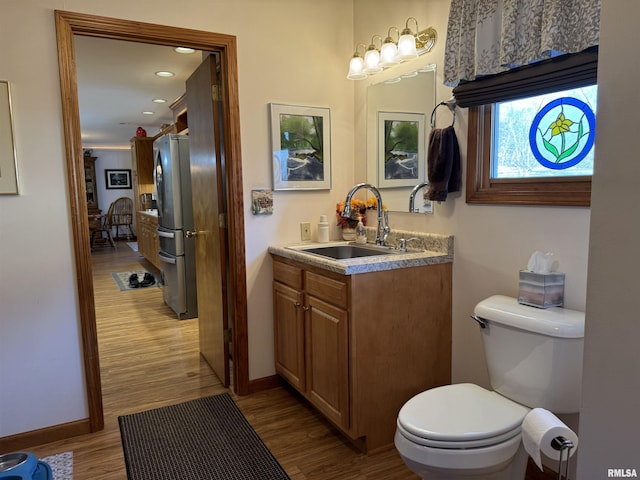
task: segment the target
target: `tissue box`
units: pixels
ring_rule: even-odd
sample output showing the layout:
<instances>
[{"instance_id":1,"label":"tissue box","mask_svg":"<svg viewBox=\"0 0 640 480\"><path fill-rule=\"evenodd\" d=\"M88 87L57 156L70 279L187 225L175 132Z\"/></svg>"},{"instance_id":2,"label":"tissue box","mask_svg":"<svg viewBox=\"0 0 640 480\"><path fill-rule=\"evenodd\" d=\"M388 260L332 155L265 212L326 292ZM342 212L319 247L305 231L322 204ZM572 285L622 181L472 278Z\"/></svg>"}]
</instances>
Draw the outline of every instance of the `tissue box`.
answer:
<instances>
[{"instance_id":1,"label":"tissue box","mask_svg":"<svg viewBox=\"0 0 640 480\"><path fill-rule=\"evenodd\" d=\"M546 308L563 305L565 274L556 272L547 274L536 273L529 271L523 270L519 272L519 290L518 303L542 308Z\"/></svg>"}]
</instances>

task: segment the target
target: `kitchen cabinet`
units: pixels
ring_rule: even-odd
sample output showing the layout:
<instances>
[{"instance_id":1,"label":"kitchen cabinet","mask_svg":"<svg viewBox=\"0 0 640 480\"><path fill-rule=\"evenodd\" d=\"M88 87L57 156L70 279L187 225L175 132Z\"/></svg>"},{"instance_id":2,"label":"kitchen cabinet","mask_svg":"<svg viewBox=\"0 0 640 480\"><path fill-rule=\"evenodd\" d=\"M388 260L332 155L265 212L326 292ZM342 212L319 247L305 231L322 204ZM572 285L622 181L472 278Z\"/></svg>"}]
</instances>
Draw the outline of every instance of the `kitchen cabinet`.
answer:
<instances>
[{"instance_id":1,"label":"kitchen cabinet","mask_svg":"<svg viewBox=\"0 0 640 480\"><path fill-rule=\"evenodd\" d=\"M186 94L187 93L183 94L170 105L173 115L173 126L175 130L175 133L182 134L188 134L188 117L186 99Z\"/></svg>"},{"instance_id":2,"label":"kitchen cabinet","mask_svg":"<svg viewBox=\"0 0 640 480\"><path fill-rule=\"evenodd\" d=\"M99 215L101 212L98 205L98 196L96 179L95 164L98 157L84 156L84 167L85 181L86 199L88 214L91 215Z\"/></svg>"},{"instance_id":3,"label":"kitchen cabinet","mask_svg":"<svg viewBox=\"0 0 640 480\"><path fill-rule=\"evenodd\" d=\"M451 263L445 263L347 275L273 254L273 269L275 367L278 374L359 447L368 453L392 446L398 411L407 400L421 391L451 382Z\"/></svg>"},{"instance_id":4,"label":"kitchen cabinet","mask_svg":"<svg viewBox=\"0 0 640 480\"><path fill-rule=\"evenodd\" d=\"M160 249L159 243L159 239L157 234L158 220L156 215L150 214L138 210L137 214L138 236L138 252L158 269L161 270L161 268L158 253Z\"/></svg>"},{"instance_id":5,"label":"kitchen cabinet","mask_svg":"<svg viewBox=\"0 0 640 480\"><path fill-rule=\"evenodd\" d=\"M141 195L145 193L154 193L154 176L153 137L134 137L130 140L132 160L132 184L134 192L134 207L135 211L140 211L144 209L141 200Z\"/></svg>"}]
</instances>

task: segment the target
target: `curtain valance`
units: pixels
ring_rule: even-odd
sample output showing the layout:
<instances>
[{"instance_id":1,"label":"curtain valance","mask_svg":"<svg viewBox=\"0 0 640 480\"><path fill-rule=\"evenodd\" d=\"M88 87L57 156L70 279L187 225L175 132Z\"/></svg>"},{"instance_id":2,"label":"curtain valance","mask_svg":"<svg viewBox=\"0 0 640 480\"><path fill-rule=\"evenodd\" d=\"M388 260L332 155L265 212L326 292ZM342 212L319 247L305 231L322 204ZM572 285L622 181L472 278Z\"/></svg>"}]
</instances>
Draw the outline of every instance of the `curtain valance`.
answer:
<instances>
[{"instance_id":1,"label":"curtain valance","mask_svg":"<svg viewBox=\"0 0 640 480\"><path fill-rule=\"evenodd\" d=\"M600 0L451 0L445 51L444 84L455 88L461 81L472 81L480 77L491 75L567 53L576 53L598 44L599 38Z\"/></svg>"}]
</instances>

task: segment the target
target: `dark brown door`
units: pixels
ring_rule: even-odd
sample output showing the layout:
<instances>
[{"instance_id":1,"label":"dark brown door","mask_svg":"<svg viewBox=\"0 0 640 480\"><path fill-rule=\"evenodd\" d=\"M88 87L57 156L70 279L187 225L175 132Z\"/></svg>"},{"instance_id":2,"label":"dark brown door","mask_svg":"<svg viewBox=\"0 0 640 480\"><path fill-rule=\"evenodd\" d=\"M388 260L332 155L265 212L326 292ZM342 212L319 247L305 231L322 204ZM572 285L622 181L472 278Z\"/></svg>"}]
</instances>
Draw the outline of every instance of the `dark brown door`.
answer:
<instances>
[{"instance_id":1,"label":"dark brown door","mask_svg":"<svg viewBox=\"0 0 640 480\"><path fill-rule=\"evenodd\" d=\"M228 329L227 274L228 268L225 192L225 162L222 138L222 118L218 90L219 83L216 65L220 55L212 54L207 57L186 82L186 92L192 184L196 251L196 268L198 300L200 352L224 385L228 386L230 381L229 356L230 335L225 340L225 333Z\"/></svg>"}]
</instances>

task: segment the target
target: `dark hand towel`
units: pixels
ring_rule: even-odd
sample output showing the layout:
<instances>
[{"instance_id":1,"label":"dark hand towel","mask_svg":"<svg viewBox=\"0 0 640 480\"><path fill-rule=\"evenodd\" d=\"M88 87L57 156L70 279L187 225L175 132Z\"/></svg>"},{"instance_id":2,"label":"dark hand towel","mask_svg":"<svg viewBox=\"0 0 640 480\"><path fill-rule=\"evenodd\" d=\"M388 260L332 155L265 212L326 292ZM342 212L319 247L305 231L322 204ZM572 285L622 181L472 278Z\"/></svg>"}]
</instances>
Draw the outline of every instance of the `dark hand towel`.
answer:
<instances>
[{"instance_id":1,"label":"dark hand towel","mask_svg":"<svg viewBox=\"0 0 640 480\"><path fill-rule=\"evenodd\" d=\"M453 125L442 129L433 129L429 137L428 160L428 179L429 183L428 198L433 201L445 201L449 192L456 192L460 190L461 186L461 165L459 147Z\"/></svg>"}]
</instances>

